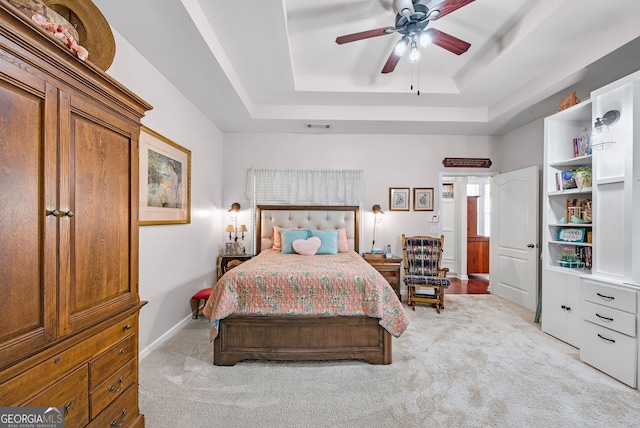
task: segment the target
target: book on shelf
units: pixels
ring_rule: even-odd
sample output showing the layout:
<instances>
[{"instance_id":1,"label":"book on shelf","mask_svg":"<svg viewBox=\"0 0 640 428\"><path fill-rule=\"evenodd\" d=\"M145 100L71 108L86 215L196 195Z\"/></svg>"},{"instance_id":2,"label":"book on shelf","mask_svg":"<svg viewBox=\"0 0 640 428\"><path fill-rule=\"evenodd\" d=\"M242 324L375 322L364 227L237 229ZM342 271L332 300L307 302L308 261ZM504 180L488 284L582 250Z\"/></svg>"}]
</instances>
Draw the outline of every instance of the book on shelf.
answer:
<instances>
[{"instance_id":1,"label":"book on shelf","mask_svg":"<svg viewBox=\"0 0 640 428\"><path fill-rule=\"evenodd\" d=\"M556 172L556 190L565 190L574 189L578 187L575 181L574 177L574 173L571 169L567 171Z\"/></svg>"}]
</instances>

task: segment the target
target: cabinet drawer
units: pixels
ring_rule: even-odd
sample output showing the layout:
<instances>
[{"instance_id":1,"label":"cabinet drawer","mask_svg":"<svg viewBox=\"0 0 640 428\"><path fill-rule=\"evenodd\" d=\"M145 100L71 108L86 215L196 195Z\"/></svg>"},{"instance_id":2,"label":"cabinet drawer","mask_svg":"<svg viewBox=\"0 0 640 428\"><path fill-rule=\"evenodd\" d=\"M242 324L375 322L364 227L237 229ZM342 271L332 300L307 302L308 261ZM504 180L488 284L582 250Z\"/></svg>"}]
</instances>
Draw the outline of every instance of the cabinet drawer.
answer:
<instances>
[{"instance_id":1,"label":"cabinet drawer","mask_svg":"<svg viewBox=\"0 0 640 428\"><path fill-rule=\"evenodd\" d=\"M633 337L636 337L636 318L635 314L632 314L615 309L602 305L595 304L587 301L583 301L582 306L582 311L583 319Z\"/></svg>"},{"instance_id":2,"label":"cabinet drawer","mask_svg":"<svg viewBox=\"0 0 640 428\"><path fill-rule=\"evenodd\" d=\"M54 384L23 404L24 406L63 407L65 412L64 419L64 425L71 427L78 427L86 425L89 420L88 377L88 372L87 365L85 364L68 376Z\"/></svg>"},{"instance_id":3,"label":"cabinet drawer","mask_svg":"<svg viewBox=\"0 0 640 428\"><path fill-rule=\"evenodd\" d=\"M632 387L636 388L637 348L637 340L633 338L614 331L583 320L581 328L580 359L584 362L600 370Z\"/></svg>"},{"instance_id":4,"label":"cabinet drawer","mask_svg":"<svg viewBox=\"0 0 640 428\"><path fill-rule=\"evenodd\" d=\"M137 376L136 363L135 358L131 360L115 372L103 382L90 392L91 410L92 418L95 418L98 414L131 385L137 382Z\"/></svg>"},{"instance_id":5,"label":"cabinet drawer","mask_svg":"<svg viewBox=\"0 0 640 428\"><path fill-rule=\"evenodd\" d=\"M637 305L636 300L637 293L633 290L611 285L590 279L583 279L582 298L588 301L624 311L626 312L635 313Z\"/></svg>"},{"instance_id":6,"label":"cabinet drawer","mask_svg":"<svg viewBox=\"0 0 640 428\"><path fill-rule=\"evenodd\" d=\"M63 350L44 360L35 357L25 362L26 370L21 374L0 385L0 403L9 406L16 406L25 399L32 396L32 392L46 387L62 377L75 367L87 362L95 355L101 352L109 346L136 331L137 321L137 314L111 325L105 327L105 323L101 324L95 334L86 340Z\"/></svg>"},{"instance_id":7,"label":"cabinet drawer","mask_svg":"<svg viewBox=\"0 0 640 428\"><path fill-rule=\"evenodd\" d=\"M398 281L400 277L399 273L399 269L391 270L384 270L378 269L378 270L384 278L391 282L396 282Z\"/></svg>"},{"instance_id":8,"label":"cabinet drawer","mask_svg":"<svg viewBox=\"0 0 640 428\"><path fill-rule=\"evenodd\" d=\"M117 370L136 355L136 337L132 334L116 344L100 355L89 363L90 375L90 389L92 390L109 377Z\"/></svg>"},{"instance_id":9,"label":"cabinet drawer","mask_svg":"<svg viewBox=\"0 0 640 428\"><path fill-rule=\"evenodd\" d=\"M90 423L87 428L122 427L128 427L135 426L140 417L137 402L138 387L137 383L132 385L128 388Z\"/></svg>"}]
</instances>

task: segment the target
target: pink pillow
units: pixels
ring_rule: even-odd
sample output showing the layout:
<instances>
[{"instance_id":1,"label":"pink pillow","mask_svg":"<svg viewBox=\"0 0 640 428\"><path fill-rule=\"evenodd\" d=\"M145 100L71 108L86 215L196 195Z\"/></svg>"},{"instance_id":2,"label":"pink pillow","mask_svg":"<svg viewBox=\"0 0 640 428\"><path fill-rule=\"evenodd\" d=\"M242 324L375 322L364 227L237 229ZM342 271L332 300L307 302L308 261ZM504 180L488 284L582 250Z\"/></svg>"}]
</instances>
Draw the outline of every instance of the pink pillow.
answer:
<instances>
[{"instance_id":1,"label":"pink pillow","mask_svg":"<svg viewBox=\"0 0 640 428\"><path fill-rule=\"evenodd\" d=\"M273 228L273 244L272 249L277 251L281 251L281 238L280 231L282 228L275 226Z\"/></svg>"},{"instance_id":2,"label":"pink pillow","mask_svg":"<svg viewBox=\"0 0 640 428\"><path fill-rule=\"evenodd\" d=\"M338 229L338 252L347 252L349 251L347 235L346 230L345 228L342 228Z\"/></svg>"},{"instance_id":3,"label":"pink pillow","mask_svg":"<svg viewBox=\"0 0 640 428\"><path fill-rule=\"evenodd\" d=\"M307 239L300 239L292 241L292 246L295 252L302 255L311 256L315 255L321 245L321 241L319 237L311 237Z\"/></svg>"}]
</instances>

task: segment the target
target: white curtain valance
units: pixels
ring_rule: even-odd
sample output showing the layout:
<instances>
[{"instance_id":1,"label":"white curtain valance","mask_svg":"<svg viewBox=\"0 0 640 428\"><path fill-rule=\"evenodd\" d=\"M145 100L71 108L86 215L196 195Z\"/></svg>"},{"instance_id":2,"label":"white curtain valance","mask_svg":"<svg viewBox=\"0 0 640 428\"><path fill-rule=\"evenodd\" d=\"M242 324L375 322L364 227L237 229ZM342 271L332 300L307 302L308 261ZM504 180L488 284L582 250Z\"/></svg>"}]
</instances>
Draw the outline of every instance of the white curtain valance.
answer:
<instances>
[{"instance_id":1,"label":"white curtain valance","mask_svg":"<svg viewBox=\"0 0 640 428\"><path fill-rule=\"evenodd\" d=\"M293 205L359 205L364 202L365 193L364 170L334 170L326 169L320 170L266 169L252 168L248 170L246 196L256 204Z\"/></svg>"}]
</instances>

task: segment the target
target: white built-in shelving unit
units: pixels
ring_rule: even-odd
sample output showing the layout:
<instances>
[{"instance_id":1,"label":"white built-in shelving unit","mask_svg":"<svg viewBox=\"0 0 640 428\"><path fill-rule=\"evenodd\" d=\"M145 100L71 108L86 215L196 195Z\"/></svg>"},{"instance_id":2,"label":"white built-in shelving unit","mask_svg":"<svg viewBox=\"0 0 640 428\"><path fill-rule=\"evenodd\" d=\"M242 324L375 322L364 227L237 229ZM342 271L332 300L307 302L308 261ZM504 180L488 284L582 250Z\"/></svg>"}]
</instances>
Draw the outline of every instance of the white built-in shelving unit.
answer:
<instances>
[{"instance_id":1,"label":"white built-in shelving unit","mask_svg":"<svg viewBox=\"0 0 640 428\"><path fill-rule=\"evenodd\" d=\"M639 308L640 278L640 71L591 93L591 98L545 119L545 138L542 273L542 330L580 349L580 359L586 363L633 387L637 387L640 374ZM589 129L597 118L611 111L619 111L620 117L610 128L615 144L602 150L593 149L590 153L574 153L573 139L584 135L584 128ZM592 165L592 187L586 188L563 189L562 180L557 184L558 173L569 171L583 165ZM579 206L591 209L584 218L591 218L591 223L573 221L567 210L567 200L580 200ZM567 266L561 259L568 249L591 256L584 260L584 266L579 264ZM572 229L583 231L592 238L568 242L564 238L582 237L583 233L573 233Z\"/></svg>"}]
</instances>

